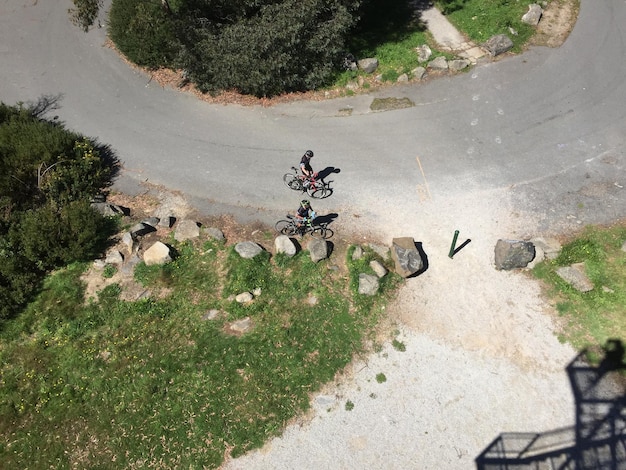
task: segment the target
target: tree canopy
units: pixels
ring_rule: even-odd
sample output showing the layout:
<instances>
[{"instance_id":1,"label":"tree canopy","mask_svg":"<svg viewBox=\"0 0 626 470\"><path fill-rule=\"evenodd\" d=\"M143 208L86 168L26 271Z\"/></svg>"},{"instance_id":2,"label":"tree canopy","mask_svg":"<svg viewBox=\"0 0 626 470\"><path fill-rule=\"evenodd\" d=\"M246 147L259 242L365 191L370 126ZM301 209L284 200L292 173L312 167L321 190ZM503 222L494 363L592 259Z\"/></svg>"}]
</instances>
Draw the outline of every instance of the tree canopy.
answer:
<instances>
[{"instance_id":1,"label":"tree canopy","mask_svg":"<svg viewBox=\"0 0 626 470\"><path fill-rule=\"evenodd\" d=\"M167 2L162 0L114 0L110 12L110 35L120 50L137 64L153 68L164 66L182 68L201 91L214 93L223 90L232 90L261 97L287 92L312 90L327 83L338 69L350 30L355 25L361 0L180 0Z\"/></svg>"},{"instance_id":2,"label":"tree canopy","mask_svg":"<svg viewBox=\"0 0 626 470\"><path fill-rule=\"evenodd\" d=\"M109 235L110 223L90 207L90 199L111 184L117 168L117 161L108 148L67 129L61 123L47 120L41 117L54 101L43 97L36 105L10 107L0 102L0 318L6 318L19 310L36 288L47 271L78 260L94 259L102 249Z\"/></svg>"}]
</instances>

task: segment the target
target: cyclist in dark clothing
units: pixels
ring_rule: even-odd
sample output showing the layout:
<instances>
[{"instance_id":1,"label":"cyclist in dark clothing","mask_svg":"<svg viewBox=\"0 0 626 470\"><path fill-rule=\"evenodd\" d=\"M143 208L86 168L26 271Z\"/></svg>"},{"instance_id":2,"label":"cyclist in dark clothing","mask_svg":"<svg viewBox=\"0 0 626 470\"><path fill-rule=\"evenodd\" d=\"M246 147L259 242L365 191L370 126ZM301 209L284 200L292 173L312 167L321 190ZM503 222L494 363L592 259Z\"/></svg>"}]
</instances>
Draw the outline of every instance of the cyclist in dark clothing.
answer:
<instances>
[{"instance_id":1,"label":"cyclist in dark clothing","mask_svg":"<svg viewBox=\"0 0 626 470\"><path fill-rule=\"evenodd\" d=\"M307 150L300 160L300 169L305 178L305 187L308 186L309 180L315 177L317 175L313 171L313 169L310 163L311 158L314 156L313 151Z\"/></svg>"},{"instance_id":2,"label":"cyclist in dark clothing","mask_svg":"<svg viewBox=\"0 0 626 470\"><path fill-rule=\"evenodd\" d=\"M315 212L312 208L308 200L302 200L299 207L296 212L295 219L296 217L297 227L300 228L303 223L311 223L316 216Z\"/></svg>"}]
</instances>

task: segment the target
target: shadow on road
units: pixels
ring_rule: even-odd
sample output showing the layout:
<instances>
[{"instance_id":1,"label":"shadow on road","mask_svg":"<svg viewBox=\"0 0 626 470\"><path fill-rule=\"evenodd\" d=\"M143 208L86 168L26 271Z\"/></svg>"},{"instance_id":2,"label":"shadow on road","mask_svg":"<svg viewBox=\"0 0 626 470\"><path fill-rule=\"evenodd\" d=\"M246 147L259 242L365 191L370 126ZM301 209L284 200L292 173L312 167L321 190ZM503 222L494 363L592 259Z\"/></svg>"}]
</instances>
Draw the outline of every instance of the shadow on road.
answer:
<instances>
[{"instance_id":1,"label":"shadow on road","mask_svg":"<svg viewBox=\"0 0 626 470\"><path fill-rule=\"evenodd\" d=\"M589 365L585 349L566 367L575 400L575 426L538 433L502 433L475 459L477 470L539 469L582 470L617 470L626 469L626 423L624 383L623 371L626 367L624 360L624 347L621 341L613 339L608 341L604 349L604 358L597 367Z\"/></svg>"}]
</instances>

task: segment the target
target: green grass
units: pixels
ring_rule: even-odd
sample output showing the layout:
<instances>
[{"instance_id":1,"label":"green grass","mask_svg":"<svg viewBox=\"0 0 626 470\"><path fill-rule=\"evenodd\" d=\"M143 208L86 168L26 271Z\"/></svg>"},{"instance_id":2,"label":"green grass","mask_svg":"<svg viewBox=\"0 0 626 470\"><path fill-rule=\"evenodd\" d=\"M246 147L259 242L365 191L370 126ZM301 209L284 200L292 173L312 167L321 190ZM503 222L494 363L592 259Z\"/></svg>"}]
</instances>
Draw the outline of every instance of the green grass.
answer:
<instances>
[{"instance_id":1,"label":"green grass","mask_svg":"<svg viewBox=\"0 0 626 470\"><path fill-rule=\"evenodd\" d=\"M560 337L580 350L586 348L599 352L608 339L618 339L626 343L626 253L621 250L621 246L626 240L626 223L609 227L588 227L574 239L563 246L560 254L555 260L542 262L534 268L534 274L546 282L549 287L548 292L566 325ZM594 284L594 289L586 293L582 293L574 289L562 280L556 273L557 267L570 265L575 263L584 263L587 275Z\"/></svg>"},{"instance_id":2,"label":"green grass","mask_svg":"<svg viewBox=\"0 0 626 470\"><path fill-rule=\"evenodd\" d=\"M451 11L447 15L448 20L460 30L464 32L470 39L479 44L486 42L491 37L498 34L506 34L514 43L514 51L519 52L524 44L530 39L534 32L534 28L522 22L521 18L528 10L528 2L521 2L514 0L466 0L459 3L461 8ZM439 4L443 11L447 11L442 4L446 1ZM512 34L509 28L515 30L517 34Z\"/></svg>"},{"instance_id":3,"label":"green grass","mask_svg":"<svg viewBox=\"0 0 626 470\"><path fill-rule=\"evenodd\" d=\"M313 263L305 251L293 257L262 255L252 260L241 259L231 247L212 242L195 245L188 242L174 245L178 255L172 263L159 267L138 264L134 276L153 293L152 297L132 302L121 301L120 286L113 284L99 292L97 301L83 302L84 288L80 277L88 265L75 264L50 276L40 294L19 317L2 325L0 335L0 460L4 469L33 468L218 468L227 449L237 456L278 434L290 419L309 408L309 396L342 369L374 334L386 298L399 284L401 278L391 273L381 281L381 295L365 298L356 293L356 278L361 269L370 273L369 262L376 255L367 249L364 259L354 262L348 255L345 270L332 270L326 262ZM249 315L254 325L250 332L237 336L227 333L227 323ZM253 302L242 306L232 299L232 294L262 289ZM210 308L223 312L214 320L201 320Z\"/></svg>"}]
</instances>

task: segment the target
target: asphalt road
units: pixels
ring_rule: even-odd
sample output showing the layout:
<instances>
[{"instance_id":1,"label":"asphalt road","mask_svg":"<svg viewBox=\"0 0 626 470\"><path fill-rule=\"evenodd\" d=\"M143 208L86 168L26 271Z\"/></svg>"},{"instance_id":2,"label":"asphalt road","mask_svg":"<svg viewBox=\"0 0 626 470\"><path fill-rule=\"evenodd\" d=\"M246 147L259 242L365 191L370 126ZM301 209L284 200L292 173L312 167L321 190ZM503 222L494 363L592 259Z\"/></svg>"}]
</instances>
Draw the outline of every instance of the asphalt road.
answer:
<instances>
[{"instance_id":1,"label":"asphalt road","mask_svg":"<svg viewBox=\"0 0 626 470\"><path fill-rule=\"evenodd\" d=\"M61 95L60 108L54 111L67 126L113 146L126 167L119 186L129 187L128 182L148 181L185 192L207 211L232 209L267 219L294 207L299 197L282 186L281 177L308 147L316 152L313 163L317 170L330 165L342 171L334 175L334 197L319 203L321 210L358 213L375 218L384 217L384 206L418 205L426 187L429 197L509 187L519 209L539 213L543 229L566 228L567 223L601 222L626 215L626 200L623 196L626 123L626 2L610 0L582 0L579 20L565 45L558 49L534 48L522 55L476 66L468 73L385 90L373 94L315 103L298 102L269 108L211 105L171 89L164 89L144 74L130 69L111 49L104 47L105 29L96 28L85 34L66 19L70 1L0 0L0 100L8 104L35 100L42 95ZM368 110L374 96L409 97L416 107L374 114ZM352 116L340 116L339 109L352 108Z\"/></svg>"}]
</instances>

